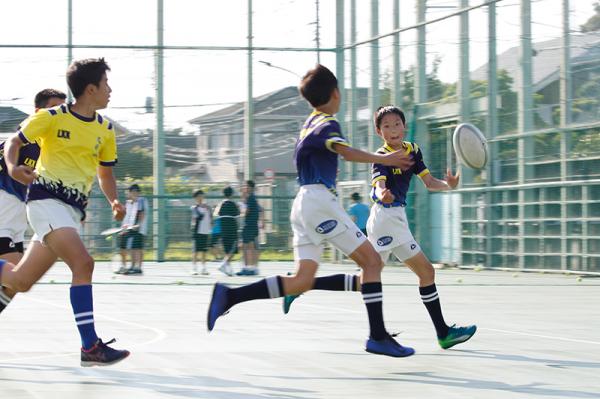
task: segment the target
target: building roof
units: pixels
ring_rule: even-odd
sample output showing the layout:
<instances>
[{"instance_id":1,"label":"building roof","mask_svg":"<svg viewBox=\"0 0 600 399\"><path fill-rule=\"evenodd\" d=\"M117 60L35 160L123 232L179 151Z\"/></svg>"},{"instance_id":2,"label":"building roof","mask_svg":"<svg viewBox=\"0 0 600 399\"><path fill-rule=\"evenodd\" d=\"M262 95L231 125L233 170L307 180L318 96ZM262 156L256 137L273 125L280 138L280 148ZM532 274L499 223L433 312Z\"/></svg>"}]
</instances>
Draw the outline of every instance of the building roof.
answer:
<instances>
[{"instance_id":1,"label":"building roof","mask_svg":"<svg viewBox=\"0 0 600 399\"><path fill-rule=\"evenodd\" d=\"M296 87L289 86L254 98L254 112L255 116L263 115L267 114L288 115L294 116L299 114L304 115L310 111L310 106L301 97ZM243 118L245 102L239 102L232 105L190 120L190 123L208 123L219 120Z\"/></svg>"},{"instance_id":2,"label":"building roof","mask_svg":"<svg viewBox=\"0 0 600 399\"><path fill-rule=\"evenodd\" d=\"M19 125L28 115L21 111L16 108L8 106L0 106L0 132L7 133L14 133L17 129Z\"/></svg>"},{"instance_id":3,"label":"building roof","mask_svg":"<svg viewBox=\"0 0 600 399\"><path fill-rule=\"evenodd\" d=\"M532 69L534 90L539 91L558 78L560 68L562 44L562 38L560 38L531 44L535 54L532 58ZM584 34L576 35L571 35L571 66L575 66L592 62L597 62L600 58L600 31L595 31ZM511 77L515 78L519 76L521 66L520 63L520 47L516 46L500 54L497 59L498 69L503 69L507 71ZM476 80L487 80L487 63L471 73L471 79Z\"/></svg>"},{"instance_id":4,"label":"building roof","mask_svg":"<svg viewBox=\"0 0 600 399\"><path fill-rule=\"evenodd\" d=\"M296 86L288 86L254 98L254 114L255 118L275 116L279 118L300 117L304 117L311 111L312 107L301 96ZM195 118L189 121L191 124L199 124L219 122L230 119L243 119L245 102L239 102L221 109ZM358 88L359 98L359 108L366 106L368 101L368 90L365 88Z\"/></svg>"}]
</instances>

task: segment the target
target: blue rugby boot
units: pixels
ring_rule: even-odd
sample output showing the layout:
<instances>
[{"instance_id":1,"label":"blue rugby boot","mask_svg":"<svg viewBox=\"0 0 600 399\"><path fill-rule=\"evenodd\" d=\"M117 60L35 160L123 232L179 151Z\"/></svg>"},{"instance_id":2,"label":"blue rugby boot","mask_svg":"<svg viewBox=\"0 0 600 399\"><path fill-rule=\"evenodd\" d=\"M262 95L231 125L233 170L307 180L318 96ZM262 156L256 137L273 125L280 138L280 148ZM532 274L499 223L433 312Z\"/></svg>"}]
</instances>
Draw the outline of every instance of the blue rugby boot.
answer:
<instances>
[{"instance_id":1,"label":"blue rugby boot","mask_svg":"<svg viewBox=\"0 0 600 399\"><path fill-rule=\"evenodd\" d=\"M294 300L300 296L301 295L285 295L283 298L283 310L284 314L287 314L289 312L291 305Z\"/></svg>"},{"instance_id":2,"label":"blue rugby boot","mask_svg":"<svg viewBox=\"0 0 600 399\"><path fill-rule=\"evenodd\" d=\"M259 273L258 268L254 267L244 267L246 268L242 268L239 272L235 273L237 277L238 276L254 276L259 275Z\"/></svg>"},{"instance_id":3,"label":"blue rugby boot","mask_svg":"<svg viewBox=\"0 0 600 399\"><path fill-rule=\"evenodd\" d=\"M213 330L216 320L221 316L227 312L227 293L230 289L225 285L217 282L214 286L211 301L209 305L207 317L207 326L209 331Z\"/></svg>"},{"instance_id":4,"label":"blue rugby boot","mask_svg":"<svg viewBox=\"0 0 600 399\"><path fill-rule=\"evenodd\" d=\"M416 352L414 349L409 347L405 347L399 344L389 333L386 337L380 340L375 340L370 337L367 341L365 350L370 353L384 355L394 357L407 357L412 355Z\"/></svg>"},{"instance_id":5,"label":"blue rugby boot","mask_svg":"<svg viewBox=\"0 0 600 399\"><path fill-rule=\"evenodd\" d=\"M282 302L284 314L288 314L291 306L292 302L302 294L297 294L299 295L285 295L283 298L283 302ZM292 276L294 273L291 272L287 272L287 276Z\"/></svg>"},{"instance_id":6,"label":"blue rugby boot","mask_svg":"<svg viewBox=\"0 0 600 399\"><path fill-rule=\"evenodd\" d=\"M476 325L474 325L463 327L457 327L456 325L452 325L449 329L446 337L442 338L438 338L438 342L440 346L444 349L448 349L458 344L465 342L471 338L475 333L477 329Z\"/></svg>"}]
</instances>

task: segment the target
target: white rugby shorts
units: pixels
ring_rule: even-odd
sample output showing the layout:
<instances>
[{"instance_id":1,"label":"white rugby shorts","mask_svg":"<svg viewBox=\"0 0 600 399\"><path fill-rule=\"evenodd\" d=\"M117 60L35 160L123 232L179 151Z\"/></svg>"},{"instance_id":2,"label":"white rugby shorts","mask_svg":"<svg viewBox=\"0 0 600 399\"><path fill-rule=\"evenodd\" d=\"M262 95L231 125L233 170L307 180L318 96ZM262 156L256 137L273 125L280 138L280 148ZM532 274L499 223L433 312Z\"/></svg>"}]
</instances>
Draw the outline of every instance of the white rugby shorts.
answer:
<instances>
[{"instance_id":1,"label":"white rugby shorts","mask_svg":"<svg viewBox=\"0 0 600 399\"><path fill-rule=\"evenodd\" d=\"M56 199L44 199L31 201L27 203L27 217L32 228L35 233L31 241L38 241L43 243L46 235L54 230L67 227L74 228L80 235L81 231L81 223L82 213L74 207Z\"/></svg>"},{"instance_id":2,"label":"white rugby shorts","mask_svg":"<svg viewBox=\"0 0 600 399\"><path fill-rule=\"evenodd\" d=\"M386 208L379 204L374 204L371 209L367 224L367 230L368 238L374 247L381 255L385 262L392 251L402 262L418 254L421 250L419 246L416 242L410 230L406 215L405 208L400 206Z\"/></svg>"},{"instance_id":3,"label":"white rugby shorts","mask_svg":"<svg viewBox=\"0 0 600 399\"><path fill-rule=\"evenodd\" d=\"M301 186L299 191L293 203L290 217L292 228L294 234L293 241L294 248L310 245L320 246L324 241L329 241L348 256L367 240L360 230L339 203L338 198L323 185L319 184Z\"/></svg>"},{"instance_id":4,"label":"white rugby shorts","mask_svg":"<svg viewBox=\"0 0 600 399\"><path fill-rule=\"evenodd\" d=\"M0 237L7 237L11 239L13 243L23 242L26 230L28 228L25 203L15 196L0 189Z\"/></svg>"}]
</instances>

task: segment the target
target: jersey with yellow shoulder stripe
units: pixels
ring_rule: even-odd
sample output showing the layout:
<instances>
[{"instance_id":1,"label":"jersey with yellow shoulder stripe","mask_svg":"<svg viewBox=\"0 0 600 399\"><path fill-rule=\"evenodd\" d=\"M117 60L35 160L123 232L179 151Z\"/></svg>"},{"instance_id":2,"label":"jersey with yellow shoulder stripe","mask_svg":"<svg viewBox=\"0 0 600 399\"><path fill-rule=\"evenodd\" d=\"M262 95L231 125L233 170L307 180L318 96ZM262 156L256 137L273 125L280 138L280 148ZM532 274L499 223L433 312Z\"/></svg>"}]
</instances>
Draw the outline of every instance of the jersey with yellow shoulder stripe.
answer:
<instances>
[{"instance_id":1,"label":"jersey with yellow shoulder stripe","mask_svg":"<svg viewBox=\"0 0 600 399\"><path fill-rule=\"evenodd\" d=\"M422 177L430 173L423 160L422 154L420 149L416 143L404 141L402 146L404 151L409 155L415 163L407 170L403 171L399 168L380 164L373 164L372 169L372 184L371 197L374 202L382 204L375 194L375 186L378 181L385 181L386 188L390 190L395 199L393 203L385 206L406 206L406 197L409 189L410 181L413 175L417 175ZM396 151L386 144L375 151L379 154L386 154Z\"/></svg>"},{"instance_id":2,"label":"jersey with yellow shoulder stripe","mask_svg":"<svg viewBox=\"0 0 600 399\"><path fill-rule=\"evenodd\" d=\"M38 112L24 121L19 131L19 137L26 143L36 142L42 150L36 167L39 176L30 186L27 201L53 198L62 201L84 212L98 166L113 166L117 161L115 133L111 122L98 114L90 118L79 115L71 110L70 106L64 104L59 106Z\"/></svg>"},{"instance_id":3,"label":"jersey with yellow shoulder stripe","mask_svg":"<svg viewBox=\"0 0 600 399\"><path fill-rule=\"evenodd\" d=\"M322 184L331 189L335 189L336 183L338 164L338 155L333 148L333 144L349 145L347 141L342 134L340 125L334 116L318 111L313 111L305 122L301 131L295 147L294 162L295 160L299 185Z\"/></svg>"},{"instance_id":4,"label":"jersey with yellow shoulder stripe","mask_svg":"<svg viewBox=\"0 0 600 399\"><path fill-rule=\"evenodd\" d=\"M16 197L23 202L26 200L27 186L22 184L11 177L8 172L4 157L4 151L5 141L0 144L0 189ZM26 165L32 168L35 168L38 157L39 157L40 151L39 147L35 144L27 144L21 148L17 165Z\"/></svg>"}]
</instances>

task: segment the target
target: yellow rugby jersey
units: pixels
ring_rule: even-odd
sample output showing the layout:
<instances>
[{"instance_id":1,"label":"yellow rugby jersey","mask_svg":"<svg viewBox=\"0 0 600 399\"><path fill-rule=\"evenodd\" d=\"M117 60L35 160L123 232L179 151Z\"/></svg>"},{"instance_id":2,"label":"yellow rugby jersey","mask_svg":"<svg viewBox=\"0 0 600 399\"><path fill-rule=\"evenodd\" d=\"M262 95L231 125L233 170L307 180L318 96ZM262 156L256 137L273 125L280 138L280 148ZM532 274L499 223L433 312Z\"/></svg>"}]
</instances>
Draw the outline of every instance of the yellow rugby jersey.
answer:
<instances>
[{"instance_id":1,"label":"yellow rugby jersey","mask_svg":"<svg viewBox=\"0 0 600 399\"><path fill-rule=\"evenodd\" d=\"M64 104L47 110L41 110L23 122L19 131L19 135L22 141L31 143L35 142L41 147L41 152L36 168L39 176L29 188L28 200L55 198L74 206L84 211L87 201L87 197L91 189L99 165L108 166L113 166L117 161L115 133L111 123L98 114L91 118L86 118L71 111L69 106Z\"/></svg>"}]
</instances>

